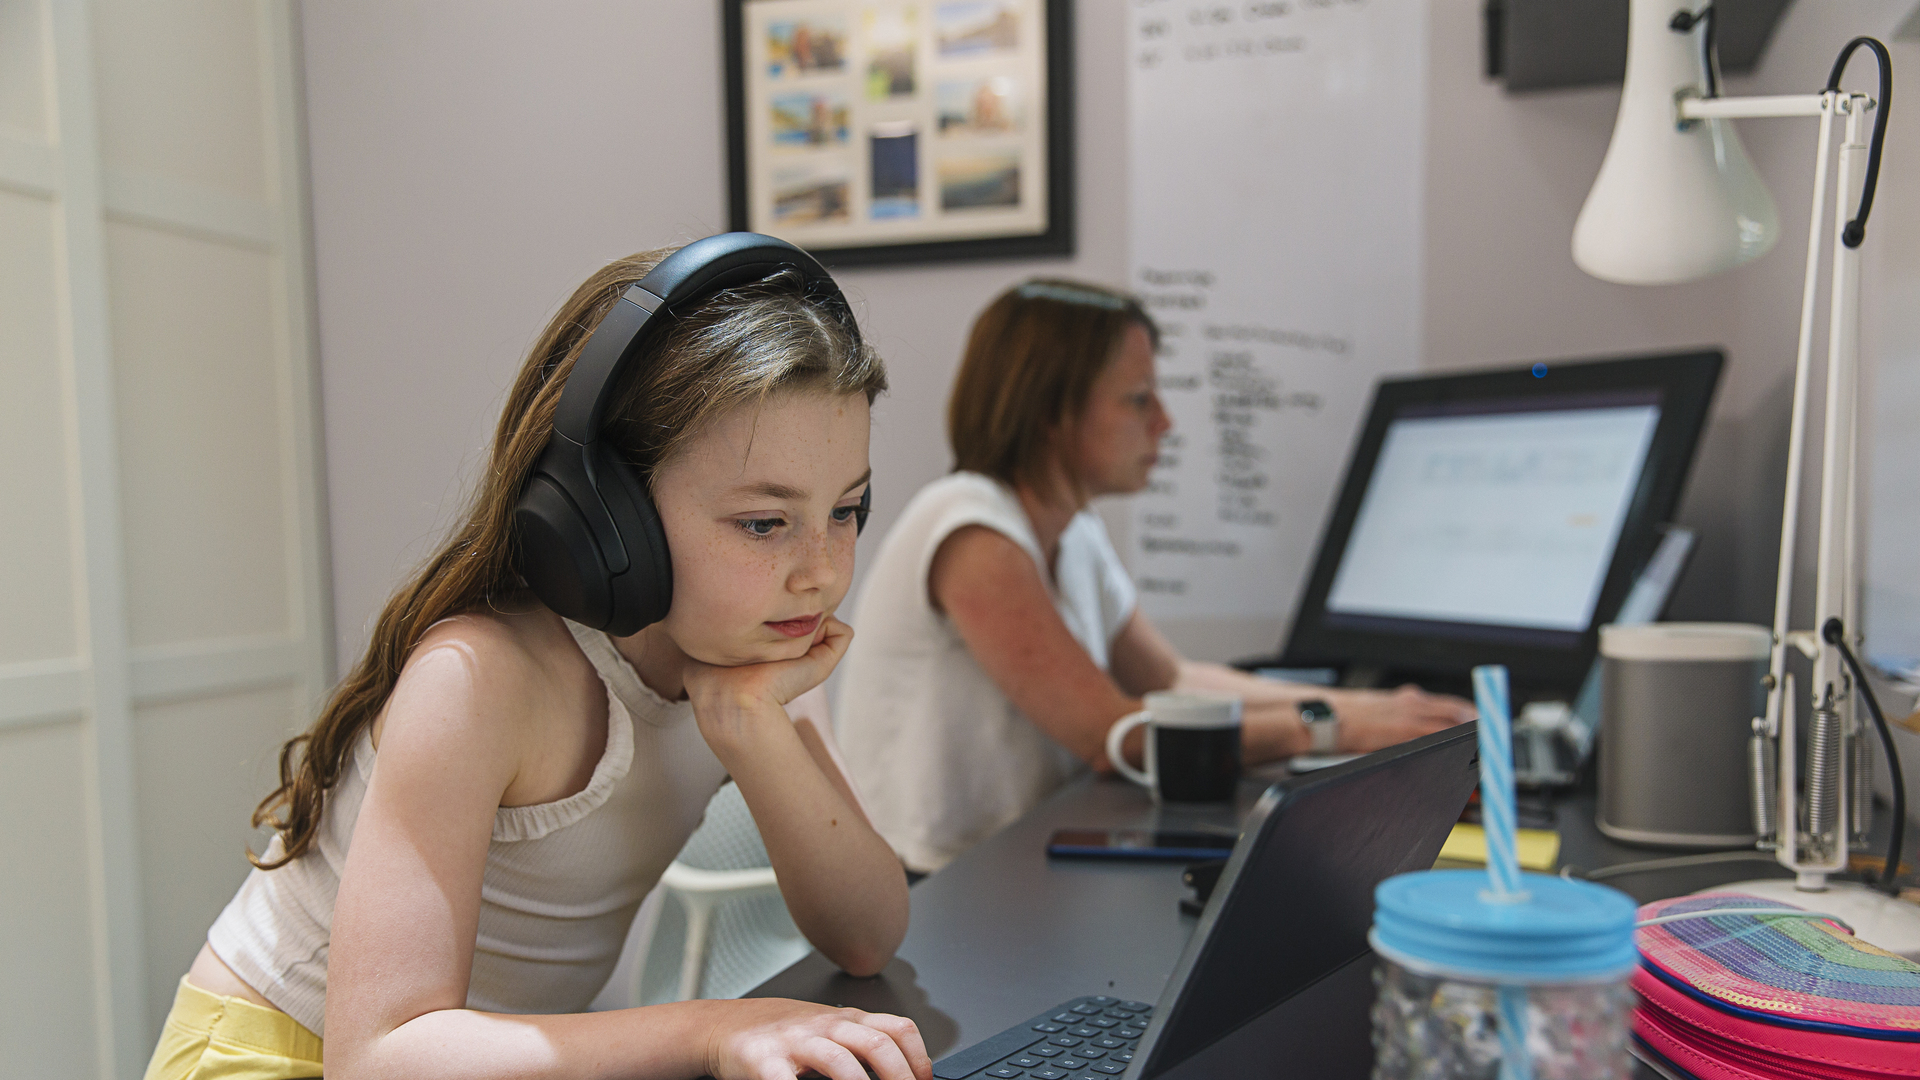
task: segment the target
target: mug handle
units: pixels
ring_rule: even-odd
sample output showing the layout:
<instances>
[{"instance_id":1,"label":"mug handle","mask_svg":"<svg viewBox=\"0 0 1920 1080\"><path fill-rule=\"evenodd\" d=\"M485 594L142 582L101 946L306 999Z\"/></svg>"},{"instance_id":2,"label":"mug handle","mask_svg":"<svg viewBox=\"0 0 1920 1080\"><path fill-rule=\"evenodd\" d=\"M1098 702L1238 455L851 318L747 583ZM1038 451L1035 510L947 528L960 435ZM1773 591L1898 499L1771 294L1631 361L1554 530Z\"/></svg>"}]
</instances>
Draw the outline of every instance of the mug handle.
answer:
<instances>
[{"instance_id":1,"label":"mug handle","mask_svg":"<svg viewBox=\"0 0 1920 1080\"><path fill-rule=\"evenodd\" d=\"M1125 760L1121 748L1126 734L1134 727L1147 723L1151 718L1150 712L1142 710L1127 715L1113 723L1106 737L1106 754L1114 769L1128 779L1151 790L1154 785L1154 778L1151 773L1136 769Z\"/></svg>"}]
</instances>

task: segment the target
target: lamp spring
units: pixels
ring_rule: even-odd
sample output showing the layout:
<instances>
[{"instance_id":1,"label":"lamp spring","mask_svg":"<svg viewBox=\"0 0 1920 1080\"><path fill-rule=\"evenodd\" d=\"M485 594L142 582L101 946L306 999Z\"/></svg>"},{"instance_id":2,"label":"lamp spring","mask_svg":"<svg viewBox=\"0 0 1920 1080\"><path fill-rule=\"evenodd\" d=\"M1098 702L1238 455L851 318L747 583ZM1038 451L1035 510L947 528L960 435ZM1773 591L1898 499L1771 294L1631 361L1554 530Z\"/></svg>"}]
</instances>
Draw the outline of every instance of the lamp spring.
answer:
<instances>
[{"instance_id":1,"label":"lamp spring","mask_svg":"<svg viewBox=\"0 0 1920 1080\"><path fill-rule=\"evenodd\" d=\"M1772 740L1766 736L1764 718L1755 718L1749 744L1750 798L1753 829L1761 846L1768 847L1777 842L1778 828L1776 814L1777 784L1777 766Z\"/></svg>"},{"instance_id":2,"label":"lamp spring","mask_svg":"<svg viewBox=\"0 0 1920 1080\"><path fill-rule=\"evenodd\" d=\"M1838 824L1843 742L1841 718L1830 696L1814 711L1808 739L1807 779L1807 822L1810 839L1828 849L1833 841L1844 842L1844 838L1833 835Z\"/></svg>"},{"instance_id":3,"label":"lamp spring","mask_svg":"<svg viewBox=\"0 0 1920 1080\"><path fill-rule=\"evenodd\" d=\"M1867 846L1869 829L1873 814L1872 776L1873 772L1873 748L1867 741L1865 725L1856 717L1847 737L1847 752L1849 769L1850 829L1850 847L1863 849Z\"/></svg>"}]
</instances>

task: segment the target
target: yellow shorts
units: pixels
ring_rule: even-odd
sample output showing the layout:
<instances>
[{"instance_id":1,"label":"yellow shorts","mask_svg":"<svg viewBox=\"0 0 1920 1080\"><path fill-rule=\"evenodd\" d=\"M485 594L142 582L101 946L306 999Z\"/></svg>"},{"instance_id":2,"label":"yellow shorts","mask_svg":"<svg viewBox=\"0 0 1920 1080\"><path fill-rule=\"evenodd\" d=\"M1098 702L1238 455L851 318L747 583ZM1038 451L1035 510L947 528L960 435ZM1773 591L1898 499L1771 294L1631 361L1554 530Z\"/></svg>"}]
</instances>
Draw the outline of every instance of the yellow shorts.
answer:
<instances>
[{"instance_id":1,"label":"yellow shorts","mask_svg":"<svg viewBox=\"0 0 1920 1080\"><path fill-rule=\"evenodd\" d=\"M217 995L193 986L183 976L144 1080L295 1080L322 1076L322 1040L284 1013L237 998Z\"/></svg>"}]
</instances>

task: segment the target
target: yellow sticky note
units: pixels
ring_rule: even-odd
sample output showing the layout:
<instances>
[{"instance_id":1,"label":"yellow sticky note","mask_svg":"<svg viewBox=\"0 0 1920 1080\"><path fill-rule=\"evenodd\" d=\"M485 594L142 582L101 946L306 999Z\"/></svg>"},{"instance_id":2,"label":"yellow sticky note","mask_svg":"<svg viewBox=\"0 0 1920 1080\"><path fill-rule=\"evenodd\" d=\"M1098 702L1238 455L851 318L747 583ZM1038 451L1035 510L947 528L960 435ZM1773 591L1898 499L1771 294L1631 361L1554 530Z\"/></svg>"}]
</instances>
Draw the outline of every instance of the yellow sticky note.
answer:
<instances>
[{"instance_id":1,"label":"yellow sticky note","mask_svg":"<svg viewBox=\"0 0 1920 1080\"><path fill-rule=\"evenodd\" d=\"M1516 845L1519 864L1524 869L1551 873L1556 862L1560 844L1559 833L1550 830L1518 829L1516 833ZM1487 858L1487 845L1484 829L1478 825L1459 823L1454 826L1439 856L1439 861L1485 865Z\"/></svg>"}]
</instances>

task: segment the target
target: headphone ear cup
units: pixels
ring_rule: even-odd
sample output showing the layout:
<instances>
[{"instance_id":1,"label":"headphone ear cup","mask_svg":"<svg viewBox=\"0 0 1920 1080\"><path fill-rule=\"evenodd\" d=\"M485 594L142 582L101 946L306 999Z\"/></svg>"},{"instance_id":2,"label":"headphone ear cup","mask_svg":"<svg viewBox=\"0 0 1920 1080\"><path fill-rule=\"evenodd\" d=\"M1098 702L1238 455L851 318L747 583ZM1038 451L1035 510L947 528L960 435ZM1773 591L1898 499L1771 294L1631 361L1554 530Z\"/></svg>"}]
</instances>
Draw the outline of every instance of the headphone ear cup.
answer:
<instances>
[{"instance_id":1,"label":"headphone ear cup","mask_svg":"<svg viewBox=\"0 0 1920 1080\"><path fill-rule=\"evenodd\" d=\"M863 533L868 521L872 506L873 485L870 481L855 510L856 524L856 535Z\"/></svg>"},{"instance_id":2,"label":"headphone ear cup","mask_svg":"<svg viewBox=\"0 0 1920 1080\"><path fill-rule=\"evenodd\" d=\"M641 475L605 442L595 444L594 467L598 490L626 549L628 570L611 578L611 613L602 629L614 636L626 636L665 618L671 606L673 587L671 559L662 523Z\"/></svg>"},{"instance_id":3,"label":"headphone ear cup","mask_svg":"<svg viewBox=\"0 0 1920 1080\"><path fill-rule=\"evenodd\" d=\"M561 485L545 473L536 473L524 488L512 514L512 534L516 564L532 591L548 608L565 617L589 626L603 626L614 611L608 571L586 520Z\"/></svg>"}]
</instances>

